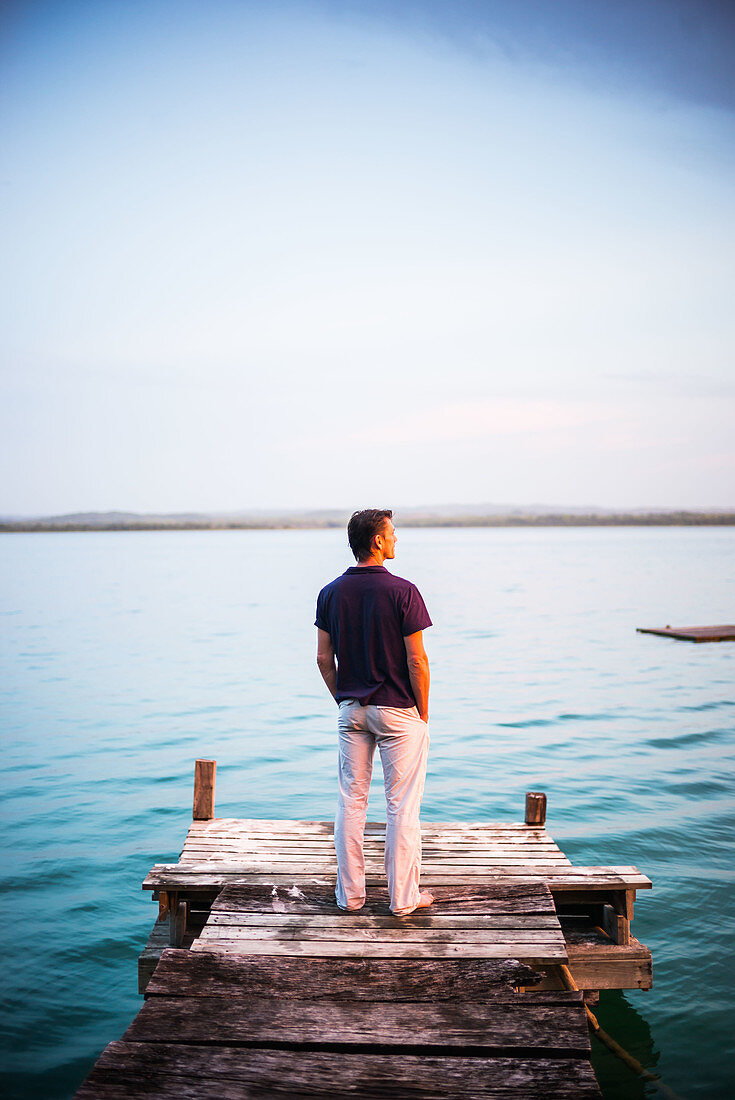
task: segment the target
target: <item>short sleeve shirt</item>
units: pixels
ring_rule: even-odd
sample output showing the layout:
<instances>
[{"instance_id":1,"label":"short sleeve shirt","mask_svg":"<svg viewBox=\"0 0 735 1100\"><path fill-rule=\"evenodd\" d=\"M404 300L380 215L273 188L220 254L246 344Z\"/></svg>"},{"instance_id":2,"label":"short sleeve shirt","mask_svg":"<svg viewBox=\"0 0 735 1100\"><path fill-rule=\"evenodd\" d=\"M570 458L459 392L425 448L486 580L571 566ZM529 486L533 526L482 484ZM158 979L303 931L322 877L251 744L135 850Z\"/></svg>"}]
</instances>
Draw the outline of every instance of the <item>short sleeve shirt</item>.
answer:
<instances>
[{"instance_id":1,"label":"short sleeve shirt","mask_svg":"<svg viewBox=\"0 0 735 1100\"><path fill-rule=\"evenodd\" d=\"M393 575L383 566L351 567L322 589L318 596L315 625L329 633L337 660L337 702L353 698L362 704L410 708L416 704L410 682L404 638L433 625L417 586L411 582Z\"/></svg>"}]
</instances>

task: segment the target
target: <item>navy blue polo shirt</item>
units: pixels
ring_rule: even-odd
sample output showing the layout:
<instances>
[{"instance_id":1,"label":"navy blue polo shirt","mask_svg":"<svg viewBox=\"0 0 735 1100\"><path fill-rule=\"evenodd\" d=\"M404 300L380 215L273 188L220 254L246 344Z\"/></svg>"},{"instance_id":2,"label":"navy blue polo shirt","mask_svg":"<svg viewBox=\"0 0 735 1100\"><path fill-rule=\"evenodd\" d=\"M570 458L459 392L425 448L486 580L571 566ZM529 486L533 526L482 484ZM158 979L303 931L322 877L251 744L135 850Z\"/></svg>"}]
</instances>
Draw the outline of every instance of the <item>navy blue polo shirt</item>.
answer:
<instances>
[{"instance_id":1,"label":"navy blue polo shirt","mask_svg":"<svg viewBox=\"0 0 735 1100\"><path fill-rule=\"evenodd\" d=\"M383 566L352 567L322 589L318 596L315 626L329 633L337 660L337 702L354 698L363 704L409 708L416 705L410 682L404 638L433 625L417 587L413 583L392 574Z\"/></svg>"}]
</instances>

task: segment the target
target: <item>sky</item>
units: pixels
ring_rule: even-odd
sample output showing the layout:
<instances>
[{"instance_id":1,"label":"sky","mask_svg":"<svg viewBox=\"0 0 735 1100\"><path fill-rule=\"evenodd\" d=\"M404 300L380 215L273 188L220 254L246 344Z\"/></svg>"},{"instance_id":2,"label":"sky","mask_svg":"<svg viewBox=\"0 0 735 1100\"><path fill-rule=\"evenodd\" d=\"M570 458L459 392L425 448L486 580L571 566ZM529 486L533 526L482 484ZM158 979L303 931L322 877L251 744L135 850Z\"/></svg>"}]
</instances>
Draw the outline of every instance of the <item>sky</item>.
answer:
<instances>
[{"instance_id":1,"label":"sky","mask_svg":"<svg viewBox=\"0 0 735 1100\"><path fill-rule=\"evenodd\" d=\"M0 325L0 514L23 516L113 510L164 512L508 502L610 507L735 508L735 172L735 4L703 0L394 0L390 3L352 0L95 0L5 1L0 12Z\"/></svg>"}]
</instances>

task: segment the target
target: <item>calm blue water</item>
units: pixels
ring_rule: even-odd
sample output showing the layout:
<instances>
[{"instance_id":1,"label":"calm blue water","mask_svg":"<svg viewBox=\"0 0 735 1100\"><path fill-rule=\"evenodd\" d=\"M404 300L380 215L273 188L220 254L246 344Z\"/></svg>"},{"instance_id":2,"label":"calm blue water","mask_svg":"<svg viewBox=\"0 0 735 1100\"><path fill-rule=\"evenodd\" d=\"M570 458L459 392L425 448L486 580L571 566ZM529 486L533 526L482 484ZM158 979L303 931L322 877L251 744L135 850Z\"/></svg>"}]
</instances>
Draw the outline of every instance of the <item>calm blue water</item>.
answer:
<instances>
[{"instance_id":1,"label":"calm blue water","mask_svg":"<svg viewBox=\"0 0 735 1100\"><path fill-rule=\"evenodd\" d=\"M342 532L198 532L7 535L0 539L2 588L3 868L6 1015L3 1064L9 1097L68 1098L107 1042L119 1037L142 1003L136 992L136 959L154 919L154 906L139 885L152 863L177 859L190 818L193 762L198 755L218 759L217 812L220 816L330 817L334 798L334 709L315 668L313 615L316 590L349 564ZM603 996L599 1014L602 1025L684 1097L725 1097L733 1093L732 971L735 682L735 643L695 645L635 634L635 626L735 621L735 529L400 530L394 571L418 582L436 625L425 637L432 664L432 750L424 804L425 819L521 819L526 789L547 790L550 830L573 860L582 863L634 863L654 880L654 892L639 895L633 932L654 951L654 990ZM594 1061L607 1097L649 1096L620 1064L597 1050ZM376 789L373 816L382 816L380 790Z\"/></svg>"}]
</instances>

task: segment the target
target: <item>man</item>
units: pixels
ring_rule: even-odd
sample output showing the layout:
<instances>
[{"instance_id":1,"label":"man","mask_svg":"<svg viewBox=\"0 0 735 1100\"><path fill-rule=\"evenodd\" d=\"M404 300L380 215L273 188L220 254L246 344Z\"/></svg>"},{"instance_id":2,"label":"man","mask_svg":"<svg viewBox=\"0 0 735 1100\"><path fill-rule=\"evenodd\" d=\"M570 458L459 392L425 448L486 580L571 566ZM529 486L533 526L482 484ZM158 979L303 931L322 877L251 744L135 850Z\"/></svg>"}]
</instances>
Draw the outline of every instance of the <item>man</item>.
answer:
<instances>
[{"instance_id":1,"label":"man","mask_svg":"<svg viewBox=\"0 0 735 1100\"><path fill-rule=\"evenodd\" d=\"M317 664L327 686L339 707L339 793L335 824L335 844L338 866L336 893L337 905L350 912L361 908L366 900L363 840L375 745L381 753L387 805L385 863L392 912L401 917L433 903L432 895L419 889L421 846L419 813L424 784L429 740L428 727L429 666L421 632L432 623L417 586L390 573L383 563L395 557L396 536L391 510L370 509L353 513L347 528L348 540L357 563L321 590L317 602Z\"/></svg>"}]
</instances>

